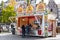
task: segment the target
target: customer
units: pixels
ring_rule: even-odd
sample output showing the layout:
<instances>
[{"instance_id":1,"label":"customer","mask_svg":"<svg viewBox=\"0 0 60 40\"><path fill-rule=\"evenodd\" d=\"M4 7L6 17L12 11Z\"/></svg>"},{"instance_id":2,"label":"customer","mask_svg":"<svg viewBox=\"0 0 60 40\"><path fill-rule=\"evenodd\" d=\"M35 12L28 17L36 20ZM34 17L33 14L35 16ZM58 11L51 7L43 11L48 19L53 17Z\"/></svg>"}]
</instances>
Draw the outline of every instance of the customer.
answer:
<instances>
[{"instance_id":1,"label":"customer","mask_svg":"<svg viewBox=\"0 0 60 40\"><path fill-rule=\"evenodd\" d=\"M9 26L8 25L6 26L8 33L9 31Z\"/></svg>"},{"instance_id":2,"label":"customer","mask_svg":"<svg viewBox=\"0 0 60 40\"><path fill-rule=\"evenodd\" d=\"M30 25L29 23L30 29L32 27L31 23Z\"/></svg>"},{"instance_id":3,"label":"customer","mask_svg":"<svg viewBox=\"0 0 60 40\"><path fill-rule=\"evenodd\" d=\"M3 29L1 25L0 26L0 33L1 33Z\"/></svg>"},{"instance_id":4,"label":"customer","mask_svg":"<svg viewBox=\"0 0 60 40\"><path fill-rule=\"evenodd\" d=\"M15 35L15 29L13 23L11 26L12 31L11 29L13 35Z\"/></svg>"},{"instance_id":5,"label":"customer","mask_svg":"<svg viewBox=\"0 0 60 40\"><path fill-rule=\"evenodd\" d=\"M29 26L29 34L31 31L32 25L30 23Z\"/></svg>"},{"instance_id":6,"label":"customer","mask_svg":"<svg viewBox=\"0 0 60 40\"><path fill-rule=\"evenodd\" d=\"M14 28L14 26L15 25L11 24L11 28Z\"/></svg>"},{"instance_id":7,"label":"customer","mask_svg":"<svg viewBox=\"0 0 60 40\"><path fill-rule=\"evenodd\" d=\"M28 23L26 26L26 31L28 37L30 33L30 27Z\"/></svg>"},{"instance_id":8,"label":"customer","mask_svg":"<svg viewBox=\"0 0 60 40\"><path fill-rule=\"evenodd\" d=\"M22 37L25 37L25 26L23 24L21 28L22 28Z\"/></svg>"}]
</instances>

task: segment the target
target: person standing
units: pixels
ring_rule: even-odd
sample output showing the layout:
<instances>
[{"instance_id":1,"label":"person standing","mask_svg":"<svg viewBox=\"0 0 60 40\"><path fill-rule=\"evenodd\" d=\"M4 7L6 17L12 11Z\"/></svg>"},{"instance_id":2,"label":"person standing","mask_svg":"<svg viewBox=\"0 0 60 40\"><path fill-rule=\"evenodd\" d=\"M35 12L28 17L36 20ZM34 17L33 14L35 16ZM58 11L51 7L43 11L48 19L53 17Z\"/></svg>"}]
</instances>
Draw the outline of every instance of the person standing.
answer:
<instances>
[{"instance_id":1,"label":"person standing","mask_svg":"<svg viewBox=\"0 0 60 40\"><path fill-rule=\"evenodd\" d=\"M6 26L8 33L9 31L9 26L8 25Z\"/></svg>"},{"instance_id":2,"label":"person standing","mask_svg":"<svg viewBox=\"0 0 60 40\"><path fill-rule=\"evenodd\" d=\"M13 23L11 26L12 31L11 29L13 35L15 35L15 29Z\"/></svg>"},{"instance_id":3,"label":"person standing","mask_svg":"<svg viewBox=\"0 0 60 40\"><path fill-rule=\"evenodd\" d=\"M31 31L32 25L30 23L29 26L29 34Z\"/></svg>"},{"instance_id":4,"label":"person standing","mask_svg":"<svg viewBox=\"0 0 60 40\"><path fill-rule=\"evenodd\" d=\"M26 25L26 31L28 37L30 34L31 25L27 24L29 25Z\"/></svg>"},{"instance_id":5,"label":"person standing","mask_svg":"<svg viewBox=\"0 0 60 40\"><path fill-rule=\"evenodd\" d=\"M1 33L3 29L1 25L0 26L0 33Z\"/></svg>"},{"instance_id":6,"label":"person standing","mask_svg":"<svg viewBox=\"0 0 60 40\"><path fill-rule=\"evenodd\" d=\"M21 28L22 28L22 37L25 37L25 26L23 24Z\"/></svg>"}]
</instances>

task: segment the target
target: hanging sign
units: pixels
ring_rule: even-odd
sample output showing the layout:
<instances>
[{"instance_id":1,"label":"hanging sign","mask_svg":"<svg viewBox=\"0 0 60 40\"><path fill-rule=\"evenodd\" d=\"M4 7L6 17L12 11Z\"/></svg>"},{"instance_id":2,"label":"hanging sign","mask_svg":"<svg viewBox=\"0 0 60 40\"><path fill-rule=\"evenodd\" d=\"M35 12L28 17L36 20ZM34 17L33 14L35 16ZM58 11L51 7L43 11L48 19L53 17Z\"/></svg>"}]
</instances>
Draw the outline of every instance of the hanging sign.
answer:
<instances>
[{"instance_id":1,"label":"hanging sign","mask_svg":"<svg viewBox=\"0 0 60 40\"><path fill-rule=\"evenodd\" d=\"M23 9L21 5L18 9L17 8L18 13L22 13L23 11Z\"/></svg>"},{"instance_id":2,"label":"hanging sign","mask_svg":"<svg viewBox=\"0 0 60 40\"><path fill-rule=\"evenodd\" d=\"M44 11L45 9L45 4L41 2L37 5L37 11Z\"/></svg>"},{"instance_id":3,"label":"hanging sign","mask_svg":"<svg viewBox=\"0 0 60 40\"><path fill-rule=\"evenodd\" d=\"M32 5L28 5L27 9L26 7L26 12L28 13L32 13L33 11L33 6Z\"/></svg>"}]
</instances>

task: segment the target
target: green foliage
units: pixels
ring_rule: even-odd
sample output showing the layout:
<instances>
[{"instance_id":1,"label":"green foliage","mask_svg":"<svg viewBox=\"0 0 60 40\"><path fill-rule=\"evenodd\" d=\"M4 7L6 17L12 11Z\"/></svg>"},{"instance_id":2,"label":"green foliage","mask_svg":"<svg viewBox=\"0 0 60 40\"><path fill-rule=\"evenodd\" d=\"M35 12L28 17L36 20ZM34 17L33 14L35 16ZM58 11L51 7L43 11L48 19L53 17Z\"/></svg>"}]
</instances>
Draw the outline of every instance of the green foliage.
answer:
<instances>
[{"instance_id":1,"label":"green foliage","mask_svg":"<svg viewBox=\"0 0 60 40\"><path fill-rule=\"evenodd\" d=\"M2 8L2 15L0 19L2 23L9 23L10 22L9 17L14 16L16 16L16 12L14 10L14 6L12 6L8 5L8 6L5 7L7 8Z\"/></svg>"},{"instance_id":2,"label":"green foliage","mask_svg":"<svg viewBox=\"0 0 60 40\"><path fill-rule=\"evenodd\" d=\"M27 0L27 5L29 5L30 1L31 0Z\"/></svg>"},{"instance_id":3,"label":"green foliage","mask_svg":"<svg viewBox=\"0 0 60 40\"><path fill-rule=\"evenodd\" d=\"M2 0L0 5L2 9L4 5L4 2Z\"/></svg>"}]
</instances>

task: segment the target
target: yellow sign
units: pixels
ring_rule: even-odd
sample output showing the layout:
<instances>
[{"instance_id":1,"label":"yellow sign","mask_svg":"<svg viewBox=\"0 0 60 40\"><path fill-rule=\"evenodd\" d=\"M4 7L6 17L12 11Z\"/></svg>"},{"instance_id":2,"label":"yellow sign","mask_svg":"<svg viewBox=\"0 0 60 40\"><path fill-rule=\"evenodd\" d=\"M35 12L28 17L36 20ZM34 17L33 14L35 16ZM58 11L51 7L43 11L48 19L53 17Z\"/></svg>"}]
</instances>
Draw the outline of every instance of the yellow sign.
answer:
<instances>
[{"instance_id":1,"label":"yellow sign","mask_svg":"<svg viewBox=\"0 0 60 40\"><path fill-rule=\"evenodd\" d=\"M20 7L16 10L19 12L23 12L23 8L21 7Z\"/></svg>"},{"instance_id":2,"label":"yellow sign","mask_svg":"<svg viewBox=\"0 0 60 40\"><path fill-rule=\"evenodd\" d=\"M48 19L48 16L47 15L43 16L46 18L44 19Z\"/></svg>"},{"instance_id":3,"label":"yellow sign","mask_svg":"<svg viewBox=\"0 0 60 40\"><path fill-rule=\"evenodd\" d=\"M26 9L27 14L28 13L32 13L33 9L33 6L32 5L28 5Z\"/></svg>"},{"instance_id":4,"label":"yellow sign","mask_svg":"<svg viewBox=\"0 0 60 40\"><path fill-rule=\"evenodd\" d=\"M16 2L16 0L10 0L9 5L15 6Z\"/></svg>"},{"instance_id":5,"label":"yellow sign","mask_svg":"<svg viewBox=\"0 0 60 40\"><path fill-rule=\"evenodd\" d=\"M48 15L44 15L44 19L46 23L48 20Z\"/></svg>"},{"instance_id":6,"label":"yellow sign","mask_svg":"<svg viewBox=\"0 0 60 40\"><path fill-rule=\"evenodd\" d=\"M45 4L41 2L37 5L37 11L44 11L45 8Z\"/></svg>"}]
</instances>

